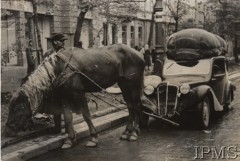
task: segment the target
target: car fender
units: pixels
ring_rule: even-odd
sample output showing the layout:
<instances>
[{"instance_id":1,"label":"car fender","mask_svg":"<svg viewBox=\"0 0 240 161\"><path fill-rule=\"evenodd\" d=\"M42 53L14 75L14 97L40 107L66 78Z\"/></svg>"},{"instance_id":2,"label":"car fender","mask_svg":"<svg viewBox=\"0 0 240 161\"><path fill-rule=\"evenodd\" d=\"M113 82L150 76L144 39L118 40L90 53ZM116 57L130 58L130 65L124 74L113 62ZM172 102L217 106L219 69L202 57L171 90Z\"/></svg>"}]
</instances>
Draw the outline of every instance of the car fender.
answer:
<instances>
[{"instance_id":1,"label":"car fender","mask_svg":"<svg viewBox=\"0 0 240 161\"><path fill-rule=\"evenodd\" d=\"M198 103L201 104L203 99L208 95L210 97L211 105L213 105L214 110L217 111L223 111L223 107L219 102L217 99L217 98L214 93L214 92L210 86L206 85L201 85L192 89L194 92L198 97L200 102Z\"/></svg>"},{"instance_id":2,"label":"car fender","mask_svg":"<svg viewBox=\"0 0 240 161\"><path fill-rule=\"evenodd\" d=\"M236 88L234 84L230 81L228 81L225 89L225 102L227 103L231 103L227 101L232 101L234 98L234 91ZM229 100L231 94L232 98L231 96L232 100Z\"/></svg>"}]
</instances>

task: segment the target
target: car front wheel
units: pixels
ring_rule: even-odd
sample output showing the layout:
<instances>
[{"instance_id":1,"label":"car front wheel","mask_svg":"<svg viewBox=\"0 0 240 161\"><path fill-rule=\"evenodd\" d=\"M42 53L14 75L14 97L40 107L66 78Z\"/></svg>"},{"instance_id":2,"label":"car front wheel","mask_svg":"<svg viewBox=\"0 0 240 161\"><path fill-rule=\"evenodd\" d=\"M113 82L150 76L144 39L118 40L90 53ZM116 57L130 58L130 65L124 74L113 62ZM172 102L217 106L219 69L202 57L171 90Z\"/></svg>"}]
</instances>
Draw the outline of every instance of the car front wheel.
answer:
<instances>
[{"instance_id":1,"label":"car front wheel","mask_svg":"<svg viewBox=\"0 0 240 161\"><path fill-rule=\"evenodd\" d=\"M232 100L232 95L233 94L229 93L228 99L225 105L224 106L224 110L226 111L230 111L232 108L231 104Z\"/></svg>"},{"instance_id":2,"label":"car front wheel","mask_svg":"<svg viewBox=\"0 0 240 161\"><path fill-rule=\"evenodd\" d=\"M210 105L209 98L207 97L205 97L201 105L199 111L200 109L199 114L199 126L201 129L205 129L209 127L210 121Z\"/></svg>"}]
</instances>

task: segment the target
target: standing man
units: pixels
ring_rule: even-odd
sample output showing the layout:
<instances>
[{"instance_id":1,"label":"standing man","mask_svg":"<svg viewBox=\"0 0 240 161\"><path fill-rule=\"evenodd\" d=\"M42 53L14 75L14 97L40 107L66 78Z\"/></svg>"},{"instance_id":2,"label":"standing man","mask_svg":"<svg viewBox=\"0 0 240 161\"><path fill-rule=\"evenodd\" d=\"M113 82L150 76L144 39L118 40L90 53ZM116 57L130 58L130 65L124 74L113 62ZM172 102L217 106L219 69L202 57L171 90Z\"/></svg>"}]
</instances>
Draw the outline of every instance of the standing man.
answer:
<instances>
[{"instance_id":1,"label":"standing man","mask_svg":"<svg viewBox=\"0 0 240 161\"><path fill-rule=\"evenodd\" d=\"M151 62L151 54L148 44L146 44L145 47L144 57L145 63L145 70L150 70Z\"/></svg>"},{"instance_id":2,"label":"standing man","mask_svg":"<svg viewBox=\"0 0 240 161\"><path fill-rule=\"evenodd\" d=\"M63 34L59 33L49 38L48 39L49 43L50 41L52 45L52 48L48 50L48 51L44 53L43 58L44 59L46 58L55 52L60 52L58 51L64 50L64 43L67 39ZM49 96L46 102L47 102L47 106L55 106L57 102L57 105L61 105L62 103L61 95L60 95L56 92L55 92L50 96ZM54 119L55 127L50 128L49 131L51 133L60 133L61 131L61 114L56 114L55 116L54 114ZM58 101L56 101L57 99Z\"/></svg>"},{"instance_id":3,"label":"standing man","mask_svg":"<svg viewBox=\"0 0 240 161\"><path fill-rule=\"evenodd\" d=\"M82 41L79 41L76 47L77 47L81 49L83 49L82 43L83 45Z\"/></svg>"},{"instance_id":4,"label":"standing man","mask_svg":"<svg viewBox=\"0 0 240 161\"><path fill-rule=\"evenodd\" d=\"M44 53L43 58L44 59L50 55L55 52L57 52L64 49L65 40L67 40L67 39L63 34L59 33L60 34L56 34L48 39L51 43L52 44L52 48L48 50L48 51Z\"/></svg>"},{"instance_id":5,"label":"standing man","mask_svg":"<svg viewBox=\"0 0 240 161\"><path fill-rule=\"evenodd\" d=\"M28 65L27 68L27 76L31 74L35 69L35 65L34 61L35 63L35 58L33 54L34 51L37 51L33 49L32 40L29 40L28 47L27 46L26 51L27 65Z\"/></svg>"}]
</instances>

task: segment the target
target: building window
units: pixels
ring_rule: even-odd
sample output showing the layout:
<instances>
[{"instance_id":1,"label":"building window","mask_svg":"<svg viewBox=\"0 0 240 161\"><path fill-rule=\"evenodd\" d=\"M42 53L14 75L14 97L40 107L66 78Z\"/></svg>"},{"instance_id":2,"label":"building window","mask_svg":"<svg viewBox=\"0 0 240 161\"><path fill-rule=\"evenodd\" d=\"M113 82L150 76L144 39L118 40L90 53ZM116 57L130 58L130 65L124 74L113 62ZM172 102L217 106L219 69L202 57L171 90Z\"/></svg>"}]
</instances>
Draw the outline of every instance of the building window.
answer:
<instances>
[{"instance_id":1,"label":"building window","mask_svg":"<svg viewBox=\"0 0 240 161\"><path fill-rule=\"evenodd\" d=\"M141 45L143 36L143 31L142 26L139 26L138 29L138 33L139 45Z\"/></svg>"},{"instance_id":2,"label":"building window","mask_svg":"<svg viewBox=\"0 0 240 161\"><path fill-rule=\"evenodd\" d=\"M124 25L122 27L122 42L123 44L127 44L127 27L128 26Z\"/></svg>"},{"instance_id":3,"label":"building window","mask_svg":"<svg viewBox=\"0 0 240 161\"><path fill-rule=\"evenodd\" d=\"M131 38L130 36L131 40L131 45L130 43L131 47L134 47L135 45L135 30L134 26L131 26L131 36L130 34Z\"/></svg>"},{"instance_id":4,"label":"building window","mask_svg":"<svg viewBox=\"0 0 240 161\"><path fill-rule=\"evenodd\" d=\"M117 30L117 26L116 25L112 25L112 44L116 44L116 38Z\"/></svg>"},{"instance_id":5,"label":"building window","mask_svg":"<svg viewBox=\"0 0 240 161\"><path fill-rule=\"evenodd\" d=\"M103 23L103 38L102 45L107 45L108 44L107 40L108 42L108 37L107 39L108 35L108 25L105 23Z\"/></svg>"},{"instance_id":6,"label":"building window","mask_svg":"<svg viewBox=\"0 0 240 161\"><path fill-rule=\"evenodd\" d=\"M16 31L16 13L12 12L9 15L1 16L1 41L1 54L2 52L1 58L2 62L1 62L3 66L8 66L17 65L18 59L17 54L17 50Z\"/></svg>"}]
</instances>

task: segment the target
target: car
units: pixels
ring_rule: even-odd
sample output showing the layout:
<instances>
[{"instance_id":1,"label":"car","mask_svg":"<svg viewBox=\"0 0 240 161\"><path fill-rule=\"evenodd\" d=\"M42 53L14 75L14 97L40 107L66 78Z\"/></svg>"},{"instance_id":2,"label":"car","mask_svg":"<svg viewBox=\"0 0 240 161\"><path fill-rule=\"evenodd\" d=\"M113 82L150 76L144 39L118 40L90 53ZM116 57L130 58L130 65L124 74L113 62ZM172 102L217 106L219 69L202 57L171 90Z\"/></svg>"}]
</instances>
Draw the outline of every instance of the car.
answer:
<instances>
[{"instance_id":1,"label":"car","mask_svg":"<svg viewBox=\"0 0 240 161\"><path fill-rule=\"evenodd\" d=\"M181 125L183 120L191 117L188 116L193 116L194 123L201 129L205 129L209 127L211 120L218 112L231 109L231 103L234 98L235 85L228 79L228 72L227 59L223 56L217 56L209 58L192 61L178 61L167 59L165 59L162 70L162 76L155 76L151 75L146 77L145 82L143 104L144 104L143 113L140 118L141 126L146 126L148 122L149 116L162 119L176 125Z\"/></svg>"}]
</instances>

